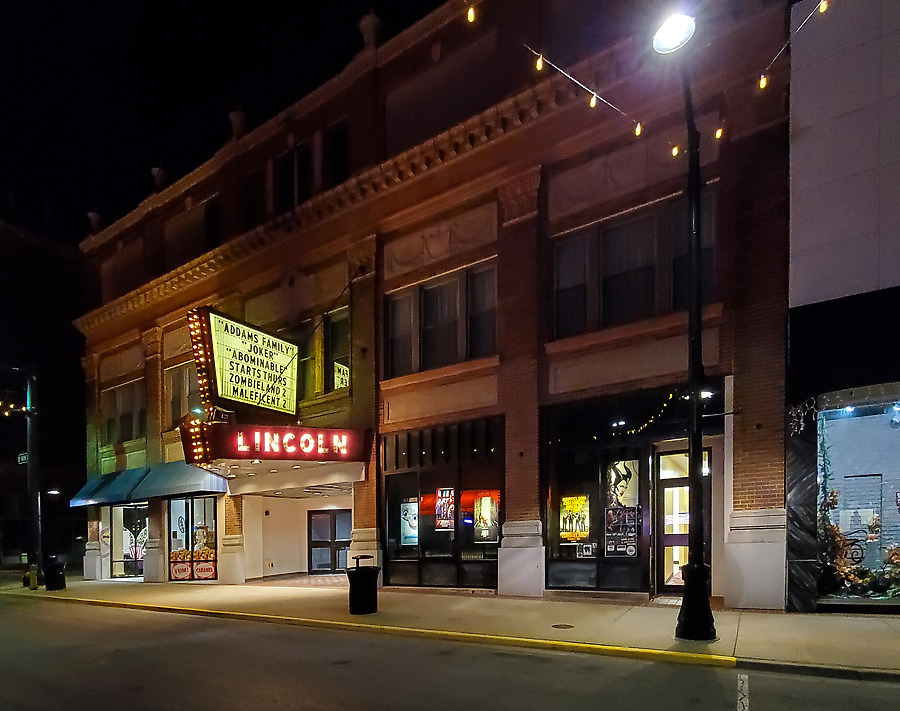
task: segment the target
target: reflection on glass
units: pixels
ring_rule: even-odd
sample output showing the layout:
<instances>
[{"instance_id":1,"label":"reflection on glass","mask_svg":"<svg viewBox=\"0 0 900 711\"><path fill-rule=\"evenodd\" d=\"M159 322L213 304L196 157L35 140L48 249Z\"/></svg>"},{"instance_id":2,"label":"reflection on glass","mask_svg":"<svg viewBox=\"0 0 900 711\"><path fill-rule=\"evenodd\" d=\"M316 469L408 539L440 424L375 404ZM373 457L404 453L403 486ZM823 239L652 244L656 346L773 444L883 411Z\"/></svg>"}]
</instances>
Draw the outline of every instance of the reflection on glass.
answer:
<instances>
[{"instance_id":1,"label":"reflection on glass","mask_svg":"<svg viewBox=\"0 0 900 711\"><path fill-rule=\"evenodd\" d=\"M683 585L681 566L686 565L688 561L688 546L670 546L665 548L664 557L664 567L663 576L665 581L664 585Z\"/></svg>"},{"instance_id":2,"label":"reflection on glass","mask_svg":"<svg viewBox=\"0 0 900 711\"><path fill-rule=\"evenodd\" d=\"M688 476L688 453L686 451L659 455L659 479L672 479L686 477ZM704 449L703 456L703 476L708 476L710 472L709 461L709 452Z\"/></svg>"},{"instance_id":3,"label":"reflection on glass","mask_svg":"<svg viewBox=\"0 0 900 711\"><path fill-rule=\"evenodd\" d=\"M689 526L689 490L688 486L666 488L664 494L665 498L664 507L665 523L664 534L687 534Z\"/></svg>"}]
</instances>

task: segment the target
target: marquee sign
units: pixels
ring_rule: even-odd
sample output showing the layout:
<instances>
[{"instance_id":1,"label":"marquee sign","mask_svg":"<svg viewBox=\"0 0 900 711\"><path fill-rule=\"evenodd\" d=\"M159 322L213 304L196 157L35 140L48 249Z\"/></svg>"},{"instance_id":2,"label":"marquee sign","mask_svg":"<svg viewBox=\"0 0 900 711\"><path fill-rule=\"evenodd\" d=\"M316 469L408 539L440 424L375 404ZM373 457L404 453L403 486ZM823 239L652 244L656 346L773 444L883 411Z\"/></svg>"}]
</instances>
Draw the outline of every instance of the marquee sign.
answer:
<instances>
[{"instance_id":1,"label":"marquee sign","mask_svg":"<svg viewBox=\"0 0 900 711\"><path fill-rule=\"evenodd\" d=\"M200 392L204 405L215 405L223 401L263 408L292 415L297 411L298 346L253 327L225 317L205 306L190 312L188 319L194 357L197 364Z\"/></svg>"},{"instance_id":2,"label":"marquee sign","mask_svg":"<svg viewBox=\"0 0 900 711\"><path fill-rule=\"evenodd\" d=\"M365 430L311 428L298 426L286 427L208 423L195 419L180 426L186 461L191 464L207 464L221 459L239 460L353 461L365 461Z\"/></svg>"}]
</instances>

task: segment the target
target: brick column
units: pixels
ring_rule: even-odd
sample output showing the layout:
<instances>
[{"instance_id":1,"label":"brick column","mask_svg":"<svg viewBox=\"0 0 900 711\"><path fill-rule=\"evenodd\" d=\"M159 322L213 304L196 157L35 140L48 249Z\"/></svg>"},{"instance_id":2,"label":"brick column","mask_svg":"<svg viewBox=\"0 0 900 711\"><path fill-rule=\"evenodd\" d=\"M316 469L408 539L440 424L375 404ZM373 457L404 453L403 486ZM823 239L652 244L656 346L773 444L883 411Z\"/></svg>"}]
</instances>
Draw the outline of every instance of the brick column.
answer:
<instances>
[{"instance_id":1,"label":"brick column","mask_svg":"<svg viewBox=\"0 0 900 711\"><path fill-rule=\"evenodd\" d=\"M502 594L525 596L542 596L544 587L545 552L540 519L538 415L538 372L541 338L542 295L539 250L538 193L541 175L540 167L534 167L499 189L500 211L500 229L498 235L498 344L503 363L499 376L499 401L505 413L505 520L499 558L498 591Z\"/></svg>"}]
</instances>

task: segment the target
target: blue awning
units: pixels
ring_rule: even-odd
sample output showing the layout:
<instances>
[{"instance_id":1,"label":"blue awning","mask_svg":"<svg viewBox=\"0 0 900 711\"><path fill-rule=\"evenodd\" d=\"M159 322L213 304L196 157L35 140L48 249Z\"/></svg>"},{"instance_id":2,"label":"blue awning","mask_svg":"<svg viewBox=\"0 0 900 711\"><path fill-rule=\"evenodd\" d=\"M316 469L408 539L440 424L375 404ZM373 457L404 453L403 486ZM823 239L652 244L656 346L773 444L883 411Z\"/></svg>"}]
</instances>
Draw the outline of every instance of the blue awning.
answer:
<instances>
[{"instance_id":1,"label":"blue awning","mask_svg":"<svg viewBox=\"0 0 900 711\"><path fill-rule=\"evenodd\" d=\"M147 475L134 490L132 495L135 500L144 500L155 497L167 497L184 495L209 493L213 494L226 493L227 489L226 479L205 469L187 464L182 460L153 466Z\"/></svg>"},{"instance_id":2,"label":"blue awning","mask_svg":"<svg viewBox=\"0 0 900 711\"><path fill-rule=\"evenodd\" d=\"M134 489L144 478L150 470L147 466L119 471L91 478L86 484L70 501L70 507L124 503L131 502Z\"/></svg>"}]
</instances>

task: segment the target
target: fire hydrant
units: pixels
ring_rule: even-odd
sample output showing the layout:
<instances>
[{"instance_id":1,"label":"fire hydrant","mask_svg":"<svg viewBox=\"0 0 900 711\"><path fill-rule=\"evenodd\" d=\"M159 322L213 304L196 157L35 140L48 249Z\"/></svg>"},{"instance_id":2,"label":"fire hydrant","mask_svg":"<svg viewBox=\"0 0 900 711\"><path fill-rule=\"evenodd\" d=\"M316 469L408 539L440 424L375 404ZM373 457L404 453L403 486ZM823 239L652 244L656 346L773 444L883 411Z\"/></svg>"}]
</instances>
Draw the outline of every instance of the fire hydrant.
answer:
<instances>
[{"instance_id":1,"label":"fire hydrant","mask_svg":"<svg viewBox=\"0 0 900 711\"><path fill-rule=\"evenodd\" d=\"M38 590L38 579L37 568L36 564L32 564L28 569L26 576L28 580L28 586L30 590Z\"/></svg>"}]
</instances>

